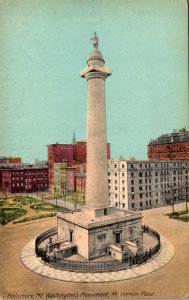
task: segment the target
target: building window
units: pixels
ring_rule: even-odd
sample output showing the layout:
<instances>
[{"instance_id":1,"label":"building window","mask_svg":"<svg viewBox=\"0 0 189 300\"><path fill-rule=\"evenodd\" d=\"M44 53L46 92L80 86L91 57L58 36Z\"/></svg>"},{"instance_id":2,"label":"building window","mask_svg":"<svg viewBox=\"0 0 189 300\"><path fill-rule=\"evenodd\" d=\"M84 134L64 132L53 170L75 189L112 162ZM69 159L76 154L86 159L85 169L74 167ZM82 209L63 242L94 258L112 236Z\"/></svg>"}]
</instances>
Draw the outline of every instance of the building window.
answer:
<instances>
[{"instance_id":1,"label":"building window","mask_svg":"<svg viewBox=\"0 0 189 300\"><path fill-rule=\"evenodd\" d=\"M124 168L124 165L122 165L122 168Z\"/></svg>"},{"instance_id":2,"label":"building window","mask_svg":"<svg viewBox=\"0 0 189 300\"><path fill-rule=\"evenodd\" d=\"M134 177L134 173L132 171L131 173L131 177Z\"/></svg>"},{"instance_id":3,"label":"building window","mask_svg":"<svg viewBox=\"0 0 189 300\"><path fill-rule=\"evenodd\" d=\"M139 177L143 177L143 176L142 172L139 172Z\"/></svg>"},{"instance_id":4,"label":"building window","mask_svg":"<svg viewBox=\"0 0 189 300\"><path fill-rule=\"evenodd\" d=\"M123 203L122 207L125 208L125 203Z\"/></svg>"},{"instance_id":5,"label":"building window","mask_svg":"<svg viewBox=\"0 0 189 300\"><path fill-rule=\"evenodd\" d=\"M134 199L134 195L131 195L131 198Z\"/></svg>"},{"instance_id":6,"label":"building window","mask_svg":"<svg viewBox=\"0 0 189 300\"><path fill-rule=\"evenodd\" d=\"M139 186L139 190L142 190L142 186Z\"/></svg>"},{"instance_id":7,"label":"building window","mask_svg":"<svg viewBox=\"0 0 189 300\"><path fill-rule=\"evenodd\" d=\"M132 208L134 208L134 203L132 203Z\"/></svg>"},{"instance_id":8,"label":"building window","mask_svg":"<svg viewBox=\"0 0 189 300\"><path fill-rule=\"evenodd\" d=\"M131 180L131 185L134 185L134 180Z\"/></svg>"},{"instance_id":9,"label":"building window","mask_svg":"<svg viewBox=\"0 0 189 300\"><path fill-rule=\"evenodd\" d=\"M117 184L117 180L115 180L115 184Z\"/></svg>"},{"instance_id":10,"label":"building window","mask_svg":"<svg viewBox=\"0 0 189 300\"><path fill-rule=\"evenodd\" d=\"M131 187L131 192L134 192L134 187Z\"/></svg>"},{"instance_id":11,"label":"building window","mask_svg":"<svg viewBox=\"0 0 189 300\"><path fill-rule=\"evenodd\" d=\"M115 198L117 198L117 194L115 194Z\"/></svg>"},{"instance_id":12,"label":"building window","mask_svg":"<svg viewBox=\"0 0 189 300\"><path fill-rule=\"evenodd\" d=\"M139 184L142 184L143 182L143 180L141 179L139 179Z\"/></svg>"},{"instance_id":13,"label":"building window","mask_svg":"<svg viewBox=\"0 0 189 300\"><path fill-rule=\"evenodd\" d=\"M114 176L117 176L117 173L114 173Z\"/></svg>"},{"instance_id":14,"label":"building window","mask_svg":"<svg viewBox=\"0 0 189 300\"><path fill-rule=\"evenodd\" d=\"M125 199L125 195L122 195L122 199Z\"/></svg>"},{"instance_id":15,"label":"building window","mask_svg":"<svg viewBox=\"0 0 189 300\"><path fill-rule=\"evenodd\" d=\"M122 180L122 184L126 183L125 182L125 180Z\"/></svg>"},{"instance_id":16,"label":"building window","mask_svg":"<svg viewBox=\"0 0 189 300\"><path fill-rule=\"evenodd\" d=\"M115 206L118 206L118 202L115 202Z\"/></svg>"},{"instance_id":17,"label":"building window","mask_svg":"<svg viewBox=\"0 0 189 300\"><path fill-rule=\"evenodd\" d=\"M125 191L125 187L123 187L122 189L123 193Z\"/></svg>"},{"instance_id":18,"label":"building window","mask_svg":"<svg viewBox=\"0 0 189 300\"><path fill-rule=\"evenodd\" d=\"M117 165L115 163L114 168L117 168Z\"/></svg>"},{"instance_id":19,"label":"building window","mask_svg":"<svg viewBox=\"0 0 189 300\"><path fill-rule=\"evenodd\" d=\"M133 166L135 165L131 164L131 168L135 167Z\"/></svg>"},{"instance_id":20,"label":"building window","mask_svg":"<svg viewBox=\"0 0 189 300\"><path fill-rule=\"evenodd\" d=\"M142 201L141 203L140 201L140 207L144 206L143 205Z\"/></svg>"},{"instance_id":21,"label":"building window","mask_svg":"<svg viewBox=\"0 0 189 300\"><path fill-rule=\"evenodd\" d=\"M146 201L146 206L148 206L148 201Z\"/></svg>"},{"instance_id":22,"label":"building window","mask_svg":"<svg viewBox=\"0 0 189 300\"><path fill-rule=\"evenodd\" d=\"M143 198L143 194L140 194L140 198Z\"/></svg>"}]
</instances>

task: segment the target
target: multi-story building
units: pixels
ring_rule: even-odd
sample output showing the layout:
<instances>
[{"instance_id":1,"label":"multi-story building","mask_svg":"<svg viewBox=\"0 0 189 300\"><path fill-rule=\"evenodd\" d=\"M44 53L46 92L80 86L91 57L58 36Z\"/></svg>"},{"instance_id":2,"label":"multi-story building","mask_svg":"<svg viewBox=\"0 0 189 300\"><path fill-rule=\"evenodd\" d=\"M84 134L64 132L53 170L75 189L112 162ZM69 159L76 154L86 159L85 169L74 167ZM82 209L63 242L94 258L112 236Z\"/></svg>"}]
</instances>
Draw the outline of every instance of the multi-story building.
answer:
<instances>
[{"instance_id":1,"label":"multi-story building","mask_svg":"<svg viewBox=\"0 0 189 300\"><path fill-rule=\"evenodd\" d=\"M75 190L75 167L68 167L66 170L66 193L68 196L72 194Z\"/></svg>"},{"instance_id":2,"label":"multi-story building","mask_svg":"<svg viewBox=\"0 0 189 300\"><path fill-rule=\"evenodd\" d=\"M166 134L162 135L156 139L155 140L151 140L149 144L148 145L148 159L151 160L188 160L189 158L189 131L183 131L181 132L174 132L170 134Z\"/></svg>"},{"instance_id":3,"label":"multi-story building","mask_svg":"<svg viewBox=\"0 0 189 300\"><path fill-rule=\"evenodd\" d=\"M1 185L2 191L4 191L12 193L30 192L47 191L48 189L48 167L43 164L42 165L38 164L25 164L13 165L9 164L11 165L1 165L0 167L1 179Z\"/></svg>"},{"instance_id":4,"label":"multi-story building","mask_svg":"<svg viewBox=\"0 0 189 300\"><path fill-rule=\"evenodd\" d=\"M53 192L54 184L54 164L57 163L61 163L66 161L69 165L70 164L73 162L73 152L74 152L73 148L73 144L61 144L58 143L54 144L48 145L48 164L49 172L48 176L49 180L49 189L52 193Z\"/></svg>"},{"instance_id":5,"label":"multi-story building","mask_svg":"<svg viewBox=\"0 0 189 300\"><path fill-rule=\"evenodd\" d=\"M86 161L86 153L87 149L86 145L86 141L82 140L75 142L74 145L74 155L73 159L78 163L85 163Z\"/></svg>"},{"instance_id":6,"label":"multi-story building","mask_svg":"<svg viewBox=\"0 0 189 300\"><path fill-rule=\"evenodd\" d=\"M143 209L155 207L167 204L174 198L175 201L181 201L186 199L189 188L189 161L171 161L169 160L165 161L125 160L108 160L109 174L109 192L111 203L112 204L119 208L126 209Z\"/></svg>"},{"instance_id":7,"label":"multi-story building","mask_svg":"<svg viewBox=\"0 0 189 300\"><path fill-rule=\"evenodd\" d=\"M54 168L54 164L57 163L61 163L66 161L68 165L68 167L70 167L74 165L86 163L87 149L86 141L79 141L72 144L59 144L59 143L48 145L48 157L49 177L49 189L53 194L53 190L55 182L54 174L55 174ZM107 158L110 159L110 143L107 143Z\"/></svg>"},{"instance_id":8,"label":"multi-story building","mask_svg":"<svg viewBox=\"0 0 189 300\"><path fill-rule=\"evenodd\" d=\"M78 193L85 194L86 186L86 164L84 164L77 167L75 174L75 191Z\"/></svg>"},{"instance_id":9,"label":"multi-story building","mask_svg":"<svg viewBox=\"0 0 189 300\"><path fill-rule=\"evenodd\" d=\"M66 190L67 176L66 177L67 169L67 161L60 163L54 163L54 177L53 194L55 196L57 195L66 196L67 188Z\"/></svg>"},{"instance_id":10,"label":"multi-story building","mask_svg":"<svg viewBox=\"0 0 189 300\"><path fill-rule=\"evenodd\" d=\"M0 164L20 164L21 162L21 158L19 157L9 157L1 156L0 159Z\"/></svg>"}]
</instances>

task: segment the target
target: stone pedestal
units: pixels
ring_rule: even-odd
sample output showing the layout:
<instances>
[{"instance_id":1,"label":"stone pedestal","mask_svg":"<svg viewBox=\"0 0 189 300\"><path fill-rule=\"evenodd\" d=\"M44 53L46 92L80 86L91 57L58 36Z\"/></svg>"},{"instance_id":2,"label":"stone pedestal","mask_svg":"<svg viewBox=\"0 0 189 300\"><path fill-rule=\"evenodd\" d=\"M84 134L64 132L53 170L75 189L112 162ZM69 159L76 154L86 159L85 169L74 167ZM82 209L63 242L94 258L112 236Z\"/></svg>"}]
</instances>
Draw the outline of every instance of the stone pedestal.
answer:
<instances>
[{"instance_id":1,"label":"stone pedestal","mask_svg":"<svg viewBox=\"0 0 189 300\"><path fill-rule=\"evenodd\" d=\"M141 213L134 212L130 212L114 211L114 213L104 216L97 217L93 218L92 217L81 212L77 212L64 214L58 213L58 239L59 239L71 242L75 245L77 245L77 253L86 259L90 260L101 256L108 255L109 245L120 245L125 243L125 241L130 241L139 246L142 242L142 230L141 223L142 217ZM117 258L116 256L113 258L120 260L120 253Z\"/></svg>"}]
</instances>

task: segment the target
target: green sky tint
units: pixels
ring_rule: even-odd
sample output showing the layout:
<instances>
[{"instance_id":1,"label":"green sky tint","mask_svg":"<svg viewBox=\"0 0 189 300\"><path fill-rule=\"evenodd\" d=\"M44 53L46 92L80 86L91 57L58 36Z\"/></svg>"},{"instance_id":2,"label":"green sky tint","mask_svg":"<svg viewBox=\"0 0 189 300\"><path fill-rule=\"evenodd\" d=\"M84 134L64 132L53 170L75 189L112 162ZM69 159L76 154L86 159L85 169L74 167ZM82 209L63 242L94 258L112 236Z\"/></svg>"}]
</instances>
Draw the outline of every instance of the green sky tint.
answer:
<instances>
[{"instance_id":1,"label":"green sky tint","mask_svg":"<svg viewBox=\"0 0 189 300\"><path fill-rule=\"evenodd\" d=\"M1 131L0 154L7 155L21 155L24 161L34 160L35 158L46 159L47 155L46 145L53 142L70 143L75 129L77 139L85 139L86 116L87 82L79 76L79 71L86 66L86 59L92 48L91 38L95 30L99 36L99 47L104 57L107 66L112 68L114 74L106 80L107 120L108 140L111 144L112 157L117 157L121 154L126 157L146 158L146 146L151 138L155 138L159 135L186 126L188 121L187 52L187 7L184 0L97 0L93 1L89 0L45 0L13 0L0 0L0 7L0 108L0 127Z\"/></svg>"}]
</instances>

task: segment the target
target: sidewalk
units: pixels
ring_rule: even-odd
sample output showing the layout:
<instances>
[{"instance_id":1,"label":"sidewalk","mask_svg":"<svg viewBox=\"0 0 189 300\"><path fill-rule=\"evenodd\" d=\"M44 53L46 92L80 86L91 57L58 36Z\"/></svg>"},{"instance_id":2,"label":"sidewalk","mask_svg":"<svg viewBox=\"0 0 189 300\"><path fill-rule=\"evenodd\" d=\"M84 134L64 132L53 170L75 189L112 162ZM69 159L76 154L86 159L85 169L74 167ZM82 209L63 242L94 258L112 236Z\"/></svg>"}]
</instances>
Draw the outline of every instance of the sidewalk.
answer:
<instances>
[{"instance_id":1,"label":"sidewalk","mask_svg":"<svg viewBox=\"0 0 189 300\"><path fill-rule=\"evenodd\" d=\"M42 261L40 257L36 257L35 250L35 239L29 242L23 250L21 254L21 261L27 268L33 272L48 278L64 281L73 282L93 283L96 282L110 282L126 280L135 278L143 276L153 272L165 266L171 261L175 254L175 250L172 244L168 240L161 236L161 249L157 256L156 256L146 263L138 266L134 266L128 269L123 270L119 271L99 273L89 273L73 272L54 268L48 265Z\"/></svg>"}]
</instances>

